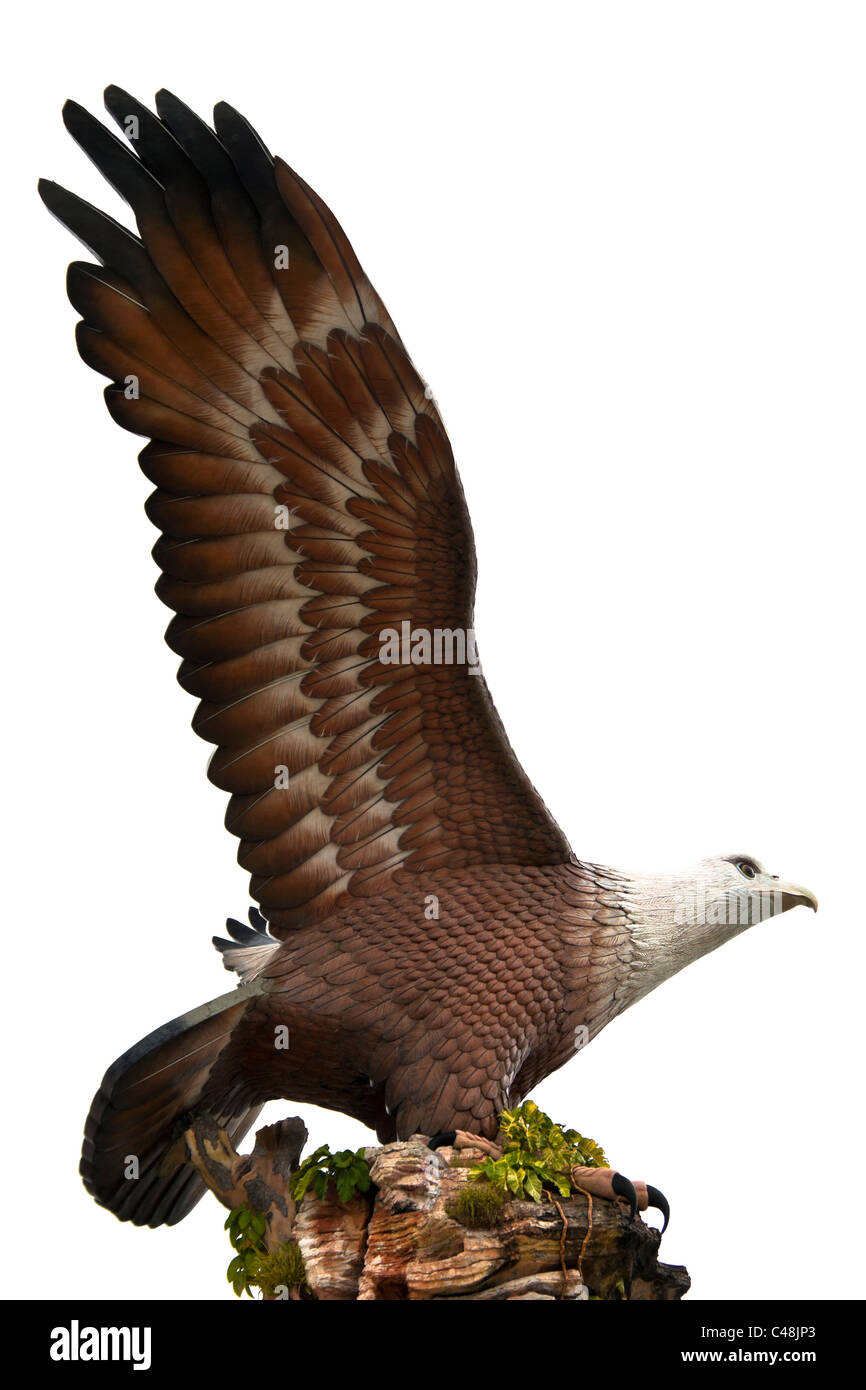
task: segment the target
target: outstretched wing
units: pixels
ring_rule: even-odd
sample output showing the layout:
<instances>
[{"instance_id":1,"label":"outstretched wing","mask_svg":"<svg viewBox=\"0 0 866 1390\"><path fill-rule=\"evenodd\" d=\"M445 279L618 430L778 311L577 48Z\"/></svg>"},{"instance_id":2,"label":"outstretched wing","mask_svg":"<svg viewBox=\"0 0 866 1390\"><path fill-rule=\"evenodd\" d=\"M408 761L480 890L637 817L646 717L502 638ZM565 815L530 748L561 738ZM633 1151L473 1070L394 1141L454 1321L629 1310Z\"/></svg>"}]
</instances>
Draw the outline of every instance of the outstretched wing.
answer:
<instances>
[{"instance_id":1,"label":"outstretched wing","mask_svg":"<svg viewBox=\"0 0 866 1390\"><path fill-rule=\"evenodd\" d=\"M300 177L268 152L248 123L224 103L216 108L214 132L169 93L157 96L159 118L114 86L105 104L131 141L131 150L73 102L63 109L69 131L135 211L140 238L54 183L39 185L46 205L101 261L70 266L67 292L82 317L76 335L83 360L112 380L105 399L118 424L152 439L139 458L155 488L146 510L162 534L153 553L162 571L156 592L175 613L165 639L182 660L178 681L199 700L193 728L216 746L207 775L231 796L225 823L241 840L238 860L252 874L251 891L277 935L381 890L394 875L494 863L547 864L567 860L570 848L515 758L480 675L454 658L471 630L476 569L470 523L448 440L436 409L334 215Z\"/></svg>"}]
</instances>

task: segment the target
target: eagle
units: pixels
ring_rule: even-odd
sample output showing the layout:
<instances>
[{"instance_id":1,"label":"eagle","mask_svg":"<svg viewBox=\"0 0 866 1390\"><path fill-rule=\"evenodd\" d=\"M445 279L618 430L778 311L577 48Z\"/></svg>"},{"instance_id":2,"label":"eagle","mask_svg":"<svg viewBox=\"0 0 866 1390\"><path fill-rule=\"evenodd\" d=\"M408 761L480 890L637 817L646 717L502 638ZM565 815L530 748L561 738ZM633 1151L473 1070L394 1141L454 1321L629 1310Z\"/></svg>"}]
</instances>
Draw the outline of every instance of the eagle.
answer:
<instances>
[{"instance_id":1,"label":"eagle","mask_svg":"<svg viewBox=\"0 0 866 1390\"><path fill-rule=\"evenodd\" d=\"M181 1221L205 1190L194 1170L165 1162L190 1118L208 1117L239 1143L266 1101L281 1098L341 1111L375 1130L381 1141L462 1132L491 1142L502 1114L655 986L759 920L817 900L743 852L710 858L678 874L635 874L579 860L520 765L507 739L477 660L473 623L476 564L469 514L437 404L331 210L230 105L218 104L211 128L171 93L160 91L153 112L115 85L104 101L125 142L71 100L62 112L67 130L134 211L138 235L52 181L39 183L44 203L96 259L71 263L67 282L81 358L109 381L105 403L120 426L147 439L139 464L154 487L145 508L157 530L158 597L174 612L165 639L180 659L179 684L198 702L192 728L213 747L207 777L229 796L226 818L258 907L214 943L239 981L232 990L155 1029L107 1070L87 1117L80 1170L88 1192L120 1219L151 1227Z\"/></svg>"}]
</instances>

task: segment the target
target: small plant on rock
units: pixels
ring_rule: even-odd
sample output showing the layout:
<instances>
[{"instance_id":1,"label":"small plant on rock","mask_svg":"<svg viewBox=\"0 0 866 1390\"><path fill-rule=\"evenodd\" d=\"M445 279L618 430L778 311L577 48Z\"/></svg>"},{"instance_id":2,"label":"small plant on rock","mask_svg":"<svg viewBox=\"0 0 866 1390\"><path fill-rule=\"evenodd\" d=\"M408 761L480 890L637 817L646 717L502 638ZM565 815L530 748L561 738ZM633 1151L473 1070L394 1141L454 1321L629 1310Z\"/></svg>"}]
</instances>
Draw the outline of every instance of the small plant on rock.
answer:
<instances>
[{"instance_id":1,"label":"small plant on rock","mask_svg":"<svg viewBox=\"0 0 866 1390\"><path fill-rule=\"evenodd\" d=\"M302 1294L310 1296L302 1254L297 1242L290 1240L285 1242L273 1252L263 1256L260 1260L256 1277L256 1282L264 1298L271 1299L278 1297L286 1298L291 1290L297 1290Z\"/></svg>"},{"instance_id":2,"label":"small plant on rock","mask_svg":"<svg viewBox=\"0 0 866 1390\"><path fill-rule=\"evenodd\" d=\"M471 1167L470 1178L476 1181L486 1179L503 1194L518 1199L542 1200L545 1187L556 1189L563 1198L572 1192L571 1171L574 1166L608 1167L603 1150L596 1142L554 1122L530 1100L519 1106L503 1112L500 1118L500 1141L504 1150L501 1158L488 1157Z\"/></svg>"},{"instance_id":3,"label":"small plant on rock","mask_svg":"<svg viewBox=\"0 0 866 1390\"><path fill-rule=\"evenodd\" d=\"M488 1229L497 1225L501 1221L506 1195L504 1190L500 1185L485 1181L472 1180L461 1188L446 1208L448 1215L465 1227Z\"/></svg>"},{"instance_id":4,"label":"small plant on rock","mask_svg":"<svg viewBox=\"0 0 866 1390\"><path fill-rule=\"evenodd\" d=\"M299 1202L311 1186L319 1199L324 1199L329 1183L334 1182L339 1202L346 1203L357 1193L367 1192L371 1185L370 1171L362 1147L356 1151L346 1150L332 1154L328 1145L322 1145L303 1161L291 1180L290 1191L295 1201Z\"/></svg>"},{"instance_id":5,"label":"small plant on rock","mask_svg":"<svg viewBox=\"0 0 866 1390\"><path fill-rule=\"evenodd\" d=\"M231 1210L225 1224L232 1246L236 1252L227 1269L227 1278L239 1298L245 1293L251 1298L256 1287L265 1298L271 1299L292 1289L307 1290L303 1258L296 1242L288 1241L272 1252L268 1251L264 1239L267 1228L266 1217L245 1203Z\"/></svg>"},{"instance_id":6,"label":"small plant on rock","mask_svg":"<svg viewBox=\"0 0 866 1390\"><path fill-rule=\"evenodd\" d=\"M235 1255L228 1265L227 1278L239 1298L244 1292L252 1298L252 1287L256 1285L255 1277L261 1257L267 1253L264 1238L267 1228L266 1218L262 1213L255 1211L245 1203L230 1211L225 1223Z\"/></svg>"}]
</instances>

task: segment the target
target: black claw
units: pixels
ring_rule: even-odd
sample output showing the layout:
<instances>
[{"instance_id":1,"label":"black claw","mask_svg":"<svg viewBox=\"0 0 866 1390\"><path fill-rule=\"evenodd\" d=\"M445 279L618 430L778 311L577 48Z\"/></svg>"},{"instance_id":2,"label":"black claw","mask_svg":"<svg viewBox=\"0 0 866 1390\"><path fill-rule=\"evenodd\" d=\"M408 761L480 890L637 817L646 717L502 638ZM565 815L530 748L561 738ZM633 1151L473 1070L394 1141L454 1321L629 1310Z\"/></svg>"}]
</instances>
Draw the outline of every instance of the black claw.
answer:
<instances>
[{"instance_id":1,"label":"black claw","mask_svg":"<svg viewBox=\"0 0 866 1390\"><path fill-rule=\"evenodd\" d=\"M634 1218L638 1208L637 1195L633 1183L619 1172L615 1172L611 1180L612 1191L619 1197L626 1198L630 1205L630 1218Z\"/></svg>"},{"instance_id":2,"label":"black claw","mask_svg":"<svg viewBox=\"0 0 866 1390\"><path fill-rule=\"evenodd\" d=\"M666 1230L670 1217L670 1209L668 1201L662 1192L653 1186L647 1184L648 1205L660 1211L664 1218L664 1223L661 1229L661 1235Z\"/></svg>"},{"instance_id":3,"label":"black claw","mask_svg":"<svg viewBox=\"0 0 866 1390\"><path fill-rule=\"evenodd\" d=\"M432 1150L445 1146L454 1146L457 1136L456 1130L450 1131L440 1132L431 1137L428 1142L428 1148Z\"/></svg>"}]
</instances>

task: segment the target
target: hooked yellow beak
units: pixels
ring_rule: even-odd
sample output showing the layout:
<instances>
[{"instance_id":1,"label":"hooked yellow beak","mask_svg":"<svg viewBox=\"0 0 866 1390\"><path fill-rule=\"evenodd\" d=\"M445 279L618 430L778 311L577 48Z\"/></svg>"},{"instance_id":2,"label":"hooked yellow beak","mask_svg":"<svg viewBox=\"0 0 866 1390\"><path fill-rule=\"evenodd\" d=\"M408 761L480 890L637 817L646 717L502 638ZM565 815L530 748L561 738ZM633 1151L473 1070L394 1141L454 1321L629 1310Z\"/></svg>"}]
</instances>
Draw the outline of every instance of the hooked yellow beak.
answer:
<instances>
[{"instance_id":1,"label":"hooked yellow beak","mask_svg":"<svg viewBox=\"0 0 866 1390\"><path fill-rule=\"evenodd\" d=\"M766 885L761 887L762 894L766 893L778 896L777 911L786 911L799 905L804 905L817 912L818 908L818 899L810 890L802 886L776 879L771 879Z\"/></svg>"}]
</instances>

